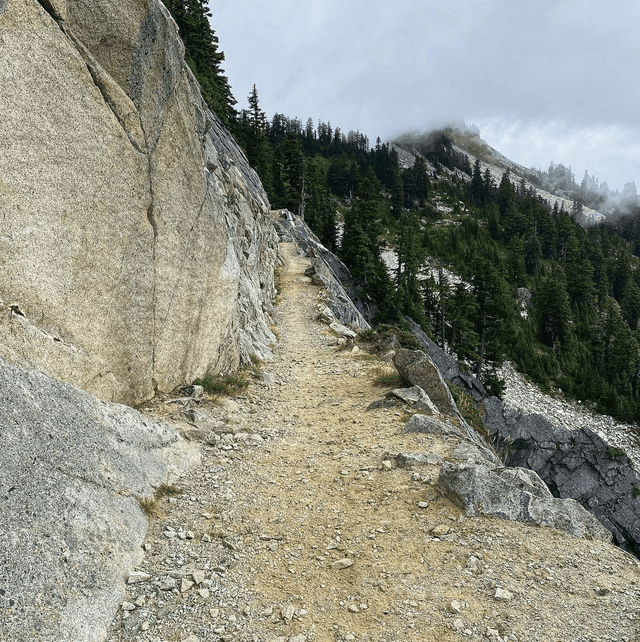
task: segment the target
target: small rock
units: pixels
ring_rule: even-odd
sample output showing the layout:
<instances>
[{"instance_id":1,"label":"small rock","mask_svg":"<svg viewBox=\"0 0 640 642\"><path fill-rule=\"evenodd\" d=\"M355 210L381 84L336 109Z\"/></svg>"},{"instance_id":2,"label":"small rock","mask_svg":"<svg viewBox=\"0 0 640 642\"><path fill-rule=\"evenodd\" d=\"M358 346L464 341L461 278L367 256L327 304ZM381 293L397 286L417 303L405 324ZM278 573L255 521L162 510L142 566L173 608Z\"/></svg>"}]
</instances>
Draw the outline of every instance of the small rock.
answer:
<instances>
[{"instance_id":1,"label":"small rock","mask_svg":"<svg viewBox=\"0 0 640 642\"><path fill-rule=\"evenodd\" d=\"M497 588L495 594L495 599L506 601L510 601L513 597L513 593L507 590L501 588Z\"/></svg>"},{"instance_id":2,"label":"small rock","mask_svg":"<svg viewBox=\"0 0 640 642\"><path fill-rule=\"evenodd\" d=\"M121 606L122 611L128 612L131 611L135 610L136 607L134 603L128 602L123 602Z\"/></svg>"},{"instance_id":3,"label":"small rock","mask_svg":"<svg viewBox=\"0 0 640 642\"><path fill-rule=\"evenodd\" d=\"M172 577L168 577L163 583L160 587L161 590L171 590L175 588L176 588L177 584L176 579Z\"/></svg>"},{"instance_id":4,"label":"small rock","mask_svg":"<svg viewBox=\"0 0 640 642\"><path fill-rule=\"evenodd\" d=\"M150 624L147 622L143 622L140 627L142 631L148 631L150 627Z\"/></svg>"},{"instance_id":5,"label":"small rock","mask_svg":"<svg viewBox=\"0 0 640 642\"><path fill-rule=\"evenodd\" d=\"M204 599L208 599L210 595L210 592L208 588L201 588L198 590L198 594Z\"/></svg>"},{"instance_id":6,"label":"small rock","mask_svg":"<svg viewBox=\"0 0 640 642\"><path fill-rule=\"evenodd\" d=\"M307 640L307 635L305 634L300 634L289 638L289 642L306 642Z\"/></svg>"},{"instance_id":7,"label":"small rock","mask_svg":"<svg viewBox=\"0 0 640 642\"><path fill-rule=\"evenodd\" d=\"M204 387L200 385L194 384L193 386L193 390L191 394L192 399L193 398L201 398L204 392Z\"/></svg>"},{"instance_id":8,"label":"small rock","mask_svg":"<svg viewBox=\"0 0 640 642\"><path fill-rule=\"evenodd\" d=\"M345 569L353 565L354 560L345 558L334 562L330 565L332 569L336 570L340 570Z\"/></svg>"},{"instance_id":9,"label":"small rock","mask_svg":"<svg viewBox=\"0 0 640 642\"><path fill-rule=\"evenodd\" d=\"M191 635L182 641L185 642L200 642L199 638L195 635Z\"/></svg>"},{"instance_id":10,"label":"small rock","mask_svg":"<svg viewBox=\"0 0 640 642\"><path fill-rule=\"evenodd\" d=\"M350 604L348 607L349 612L354 613L359 613L360 611L360 610L358 606L354 604Z\"/></svg>"},{"instance_id":11,"label":"small rock","mask_svg":"<svg viewBox=\"0 0 640 642\"><path fill-rule=\"evenodd\" d=\"M420 502L417 504L418 508L425 509L429 507L429 504L426 502Z\"/></svg>"},{"instance_id":12,"label":"small rock","mask_svg":"<svg viewBox=\"0 0 640 642\"><path fill-rule=\"evenodd\" d=\"M138 571L134 571L129 575L128 580L128 584L133 584L147 581L151 579L151 575L143 572Z\"/></svg>"},{"instance_id":13,"label":"small rock","mask_svg":"<svg viewBox=\"0 0 640 642\"><path fill-rule=\"evenodd\" d=\"M135 601L135 605L139 607L141 607L145 605L146 603L146 599L145 595L140 595Z\"/></svg>"},{"instance_id":14,"label":"small rock","mask_svg":"<svg viewBox=\"0 0 640 642\"><path fill-rule=\"evenodd\" d=\"M205 572L200 570L192 572L192 576L193 580L197 585L201 585L202 583L205 579Z\"/></svg>"},{"instance_id":15,"label":"small rock","mask_svg":"<svg viewBox=\"0 0 640 642\"><path fill-rule=\"evenodd\" d=\"M295 608L291 605L287 605L287 606L282 609L281 610L281 614L282 618L285 622L289 622L293 619L295 612Z\"/></svg>"},{"instance_id":16,"label":"small rock","mask_svg":"<svg viewBox=\"0 0 640 642\"><path fill-rule=\"evenodd\" d=\"M180 586L180 593L184 593L188 591L194 586L194 582L189 580L185 578L184 577L181 581Z\"/></svg>"},{"instance_id":17,"label":"small rock","mask_svg":"<svg viewBox=\"0 0 640 642\"><path fill-rule=\"evenodd\" d=\"M206 533L202 536L201 541L207 543L211 543L212 541L211 537Z\"/></svg>"},{"instance_id":18,"label":"small rock","mask_svg":"<svg viewBox=\"0 0 640 642\"><path fill-rule=\"evenodd\" d=\"M448 534L450 530L448 526L445 524L440 524L436 526L431 530L431 534L435 537L441 537Z\"/></svg>"},{"instance_id":19,"label":"small rock","mask_svg":"<svg viewBox=\"0 0 640 642\"><path fill-rule=\"evenodd\" d=\"M449 608L450 612L455 614L459 614L461 610L461 606L459 602L455 600L450 603L450 604Z\"/></svg>"},{"instance_id":20,"label":"small rock","mask_svg":"<svg viewBox=\"0 0 640 642\"><path fill-rule=\"evenodd\" d=\"M207 415L198 410L192 408L186 413L189 420L193 423L203 422L208 419Z\"/></svg>"},{"instance_id":21,"label":"small rock","mask_svg":"<svg viewBox=\"0 0 640 642\"><path fill-rule=\"evenodd\" d=\"M391 470L392 468L392 462L389 460L384 460L382 463L382 469L385 470Z\"/></svg>"}]
</instances>

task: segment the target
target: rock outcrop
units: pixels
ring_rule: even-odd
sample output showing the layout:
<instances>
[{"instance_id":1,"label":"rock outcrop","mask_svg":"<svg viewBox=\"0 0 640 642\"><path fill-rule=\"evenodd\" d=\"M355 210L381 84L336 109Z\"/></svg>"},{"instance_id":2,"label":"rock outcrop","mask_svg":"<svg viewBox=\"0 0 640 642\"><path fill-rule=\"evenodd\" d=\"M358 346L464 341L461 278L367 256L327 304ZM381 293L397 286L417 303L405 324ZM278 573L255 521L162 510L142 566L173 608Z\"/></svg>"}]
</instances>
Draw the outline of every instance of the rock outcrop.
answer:
<instances>
[{"instance_id":1,"label":"rock outcrop","mask_svg":"<svg viewBox=\"0 0 640 642\"><path fill-rule=\"evenodd\" d=\"M148 523L137 499L153 497L155 489L182 473L200 459L196 449L180 439L174 427L154 422L129 407L99 401L88 393L39 373L9 365L0 357L0 560L0 639L57 642L97 642L103 640L106 628L122 598L128 573L142 558L142 545Z\"/></svg>"},{"instance_id":2,"label":"rock outcrop","mask_svg":"<svg viewBox=\"0 0 640 642\"><path fill-rule=\"evenodd\" d=\"M413 321L407 319L411 324L413 333L446 379L460 387L481 405L485 427L494 439L508 465L534 470L545 483L554 497L574 500L596 517L612 534L616 544L640 557L640 474L629 457L620 448L609 443L598 434L586 427L576 426L574 430L555 424L539 414L514 412L505 407L499 399L489 396L479 381L460 367L452 356L447 354L425 335Z\"/></svg>"},{"instance_id":3,"label":"rock outcrop","mask_svg":"<svg viewBox=\"0 0 640 642\"><path fill-rule=\"evenodd\" d=\"M267 197L240 149L202 100L197 82L186 65L176 24L159 0L80 0L11 0L0 3L0 212L0 354L12 363L26 365L88 390L103 399L135 403L211 371L231 370L252 354L267 358L272 337L268 312L275 292L273 274L277 258L277 241Z\"/></svg>"},{"instance_id":4,"label":"rock outcrop","mask_svg":"<svg viewBox=\"0 0 640 642\"><path fill-rule=\"evenodd\" d=\"M444 462L438 480L439 487L454 501L463 508L468 516L485 515L516 521L527 522L563 530L577 537L586 536L608 542L612 539L611 533L593 516L573 499L555 499L539 476L533 471L515 467L498 467L485 463L468 462L458 465Z\"/></svg>"},{"instance_id":5,"label":"rock outcrop","mask_svg":"<svg viewBox=\"0 0 640 642\"><path fill-rule=\"evenodd\" d=\"M487 428L496 438L498 444L504 447L510 465L525 467L537 472L555 496L575 500L589 510L612 533L617 544L640 557L640 476L630 460L623 451L609 444L597 434L588 428L579 428L571 431L552 424L539 414L518 414L505 409L499 400L493 397L483 401Z\"/></svg>"}]
</instances>

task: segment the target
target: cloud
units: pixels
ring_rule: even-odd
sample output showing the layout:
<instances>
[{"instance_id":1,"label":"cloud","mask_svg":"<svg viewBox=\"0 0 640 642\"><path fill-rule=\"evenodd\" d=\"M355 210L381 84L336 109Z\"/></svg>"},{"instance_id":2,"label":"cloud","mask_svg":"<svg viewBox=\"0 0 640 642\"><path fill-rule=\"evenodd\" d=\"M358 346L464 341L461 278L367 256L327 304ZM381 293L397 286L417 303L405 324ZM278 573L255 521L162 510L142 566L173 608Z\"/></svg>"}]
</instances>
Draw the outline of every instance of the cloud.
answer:
<instances>
[{"instance_id":1,"label":"cloud","mask_svg":"<svg viewBox=\"0 0 640 642\"><path fill-rule=\"evenodd\" d=\"M574 126L561 119L547 121L510 119L503 117L469 119L481 129L481 137L490 145L514 161L527 167L547 169L551 161L570 166L579 184L586 170L601 182L606 181L611 189L622 189L625 184L640 176L640 129L617 124L597 124L582 126Z\"/></svg>"}]
</instances>

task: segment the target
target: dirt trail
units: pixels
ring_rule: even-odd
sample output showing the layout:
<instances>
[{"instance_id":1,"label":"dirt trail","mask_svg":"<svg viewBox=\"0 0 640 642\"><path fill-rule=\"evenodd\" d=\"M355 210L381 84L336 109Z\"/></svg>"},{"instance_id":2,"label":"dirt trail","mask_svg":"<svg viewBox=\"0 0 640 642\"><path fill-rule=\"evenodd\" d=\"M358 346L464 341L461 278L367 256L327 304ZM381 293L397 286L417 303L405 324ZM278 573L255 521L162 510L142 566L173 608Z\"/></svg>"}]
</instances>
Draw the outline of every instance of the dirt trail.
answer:
<instances>
[{"instance_id":1,"label":"dirt trail","mask_svg":"<svg viewBox=\"0 0 640 642\"><path fill-rule=\"evenodd\" d=\"M433 483L439 471L435 465L407 470L382 465L390 452L432 452L448 458L458 439L401 433L407 414L397 409L366 410L370 403L384 396L386 390L374 385L374 373L381 365L363 355L336 351L331 335L314 317L321 292L303 273L309 262L290 244L280 245L287 262L282 277L283 300L276 310L280 336L275 362L266 365L264 382L253 384L245 396L221 406L201 405L198 410L241 433L214 446L203 446L202 466L177 483L185 492L163 503L164 516L153 520L146 543L147 553L141 569L151 577L128 588L127 604L114 621L108 640L230 640L320 642L373 640L403 641L505 640L534 641L638 640L639 566L619 549L597 542L577 539L557 531L493 519L471 518L438 493Z\"/></svg>"}]
</instances>

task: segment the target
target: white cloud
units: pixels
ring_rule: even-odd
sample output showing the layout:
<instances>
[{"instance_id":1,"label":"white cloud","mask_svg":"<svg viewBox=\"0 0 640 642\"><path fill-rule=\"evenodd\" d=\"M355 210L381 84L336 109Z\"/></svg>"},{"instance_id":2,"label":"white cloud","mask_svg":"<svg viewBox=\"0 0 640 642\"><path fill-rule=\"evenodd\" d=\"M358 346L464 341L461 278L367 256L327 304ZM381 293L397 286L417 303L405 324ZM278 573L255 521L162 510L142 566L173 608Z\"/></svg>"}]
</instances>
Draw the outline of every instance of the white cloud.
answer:
<instances>
[{"instance_id":1,"label":"white cloud","mask_svg":"<svg viewBox=\"0 0 640 642\"><path fill-rule=\"evenodd\" d=\"M546 170L552 161L571 167L579 183L586 170L601 181L607 181L611 189L621 189L626 182L640 179L640 129L616 124L596 124L585 126L572 126L560 119L550 121L509 119L502 117L469 119L480 128L482 138L490 145L514 161L527 167L536 167Z\"/></svg>"}]
</instances>

